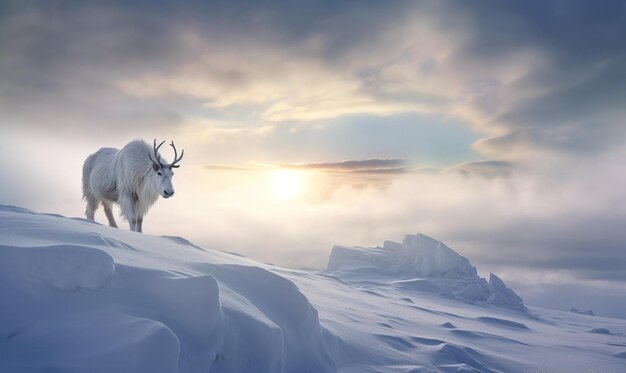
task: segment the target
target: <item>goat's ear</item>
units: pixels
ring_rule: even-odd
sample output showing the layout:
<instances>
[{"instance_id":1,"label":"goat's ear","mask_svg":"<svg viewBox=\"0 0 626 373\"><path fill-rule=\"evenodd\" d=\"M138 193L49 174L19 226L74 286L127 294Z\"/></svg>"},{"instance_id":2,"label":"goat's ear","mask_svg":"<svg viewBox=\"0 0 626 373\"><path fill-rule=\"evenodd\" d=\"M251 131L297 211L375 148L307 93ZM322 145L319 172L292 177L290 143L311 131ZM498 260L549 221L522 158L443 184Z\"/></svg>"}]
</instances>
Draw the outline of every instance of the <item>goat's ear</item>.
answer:
<instances>
[{"instance_id":1,"label":"goat's ear","mask_svg":"<svg viewBox=\"0 0 626 373\"><path fill-rule=\"evenodd\" d=\"M152 167L155 172L159 170L160 167L158 167L160 166L154 163L152 163Z\"/></svg>"}]
</instances>

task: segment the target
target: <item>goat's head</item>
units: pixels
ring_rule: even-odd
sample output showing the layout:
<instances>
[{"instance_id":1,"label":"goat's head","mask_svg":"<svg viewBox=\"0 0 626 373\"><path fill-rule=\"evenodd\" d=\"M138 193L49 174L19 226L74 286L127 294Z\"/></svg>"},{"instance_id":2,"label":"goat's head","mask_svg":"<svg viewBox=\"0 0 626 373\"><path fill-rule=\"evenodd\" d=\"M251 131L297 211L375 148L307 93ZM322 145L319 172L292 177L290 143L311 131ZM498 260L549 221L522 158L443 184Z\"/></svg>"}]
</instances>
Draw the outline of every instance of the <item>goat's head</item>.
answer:
<instances>
[{"instance_id":1,"label":"goat's head","mask_svg":"<svg viewBox=\"0 0 626 373\"><path fill-rule=\"evenodd\" d=\"M165 141L162 142L157 146L155 138L153 145L153 152L150 156L154 173L152 173L152 178L162 197L167 198L174 196L174 188L172 182L173 172L173 168L177 168L181 165L178 165L184 154L184 150L181 151L180 157L178 157L177 150L173 141L170 144L174 151L174 161L168 164L163 162L158 151Z\"/></svg>"}]
</instances>

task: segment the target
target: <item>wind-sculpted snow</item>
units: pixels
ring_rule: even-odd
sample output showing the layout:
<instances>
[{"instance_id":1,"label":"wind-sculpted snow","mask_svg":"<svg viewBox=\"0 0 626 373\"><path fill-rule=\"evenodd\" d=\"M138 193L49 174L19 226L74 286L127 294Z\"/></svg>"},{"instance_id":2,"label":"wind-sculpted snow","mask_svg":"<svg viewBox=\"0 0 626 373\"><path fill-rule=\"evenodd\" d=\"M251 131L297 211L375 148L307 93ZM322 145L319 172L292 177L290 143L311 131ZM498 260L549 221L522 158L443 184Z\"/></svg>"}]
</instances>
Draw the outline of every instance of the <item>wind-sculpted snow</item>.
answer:
<instances>
[{"instance_id":1,"label":"wind-sculpted snow","mask_svg":"<svg viewBox=\"0 0 626 373\"><path fill-rule=\"evenodd\" d=\"M275 274L247 259L217 251L208 251L194 246L184 239L154 237L106 227L79 219L70 219L34 213L17 208L0 206L0 372L51 371L74 372L337 372L337 366L330 351L334 338L320 324L316 310L292 282Z\"/></svg>"},{"instance_id":2,"label":"wind-sculpted snow","mask_svg":"<svg viewBox=\"0 0 626 373\"><path fill-rule=\"evenodd\" d=\"M62 291L72 291L82 289L94 290L104 285L106 281L114 272L114 262L112 257L102 250L89 247L73 245L51 245L23 248L4 246L0 247L0 273L15 273L26 282L33 282L32 287L44 285Z\"/></svg>"},{"instance_id":3,"label":"wind-sculpted snow","mask_svg":"<svg viewBox=\"0 0 626 373\"><path fill-rule=\"evenodd\" d=\"M423 236L408 236L403 244L388 242L376 249L335 249L329 272L293 270L262 264L237 255L197 247L181 237L157 237L106 227L80 219L71 219L0 205L0 372L134 372L167 373L180 372L261 373L438 372L623 371L626 354L626 321L532 308L527 312L518 296L493 274L488 282L478 277L470 262L442 244Z\"/></svg>"},{"instance_id":4,"label":"wind-sculpted snow","mask_svg":"<svg viewBox=\"0 0 626 373\"><path fill-rule=\"evenodd\" d=\"M400 274L427 277L446 277L451 278L475 276L477 272L467 259L461 256L441 242L421 234L405 236L402 244L391 241L385 241L382 247L366 248L335 246L332 251L327 271L342 271L369 270L386 274Z\"/></svg>"},{"instance_id":5,"label":"wind-sculpted snow","mask_svg":"<svg viewBox=\"0 0 626 373\"><path fill-rule=\"evenodd\" d=\"M515 292L507 287L501 279L492 273L489 280L489 297L487 300L488 303L497 306L520 310L524 309L522 298L518 296Z\"/></svg>"},{"instance_id":6,"label":"wind-sculpted snow","mask_svg":"<svg viewBox=\"0 0 626 373\"><path fill-rule=\"evenodd\" d=\"M489 283L477 276L476 268L465 258L441 242L421 234L405 236L402 244L391 241L385 241L382 247L368 248L336 246L332 249L327 271L346 281L359 282L364 279L379 278L380 282L391 283L407 292L421 292L437 294L466 301L491 305L521 311L526 311L523 301L514 291L508 288L500 278L493 274L490 275Z\"/></svg>"}]
</instances>

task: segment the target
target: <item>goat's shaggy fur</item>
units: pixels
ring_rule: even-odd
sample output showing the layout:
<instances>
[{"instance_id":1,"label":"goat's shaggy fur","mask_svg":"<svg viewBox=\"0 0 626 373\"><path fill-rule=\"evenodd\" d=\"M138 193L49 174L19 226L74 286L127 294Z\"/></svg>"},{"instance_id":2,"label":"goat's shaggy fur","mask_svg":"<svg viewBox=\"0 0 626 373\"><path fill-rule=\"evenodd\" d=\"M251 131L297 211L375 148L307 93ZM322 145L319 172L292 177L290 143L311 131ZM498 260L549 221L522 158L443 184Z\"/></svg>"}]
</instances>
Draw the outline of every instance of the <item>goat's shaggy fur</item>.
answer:
<instances>
[{"instance_id":1,"label":"goat's shaggy fur","mask_svg":"<svg viewBox=\"0 0 626 373\"><path fill-rule=\"evenodd\" d=\"M88 156L84 163L82 176L83 196L87 203L85 214L88 219L94 220L95 212L101 203L111 227L117 227L111 208L113 203L119 204L122 216L128 221L131 230L141 232L143 217L158 198L160 194L167 198L175 193L171 183L172 165L162 165L160 159L160 155L152 147L142 140L134 140L120 150L112 148L102 148L95 153Z\"/></svg>"}]
</instances>

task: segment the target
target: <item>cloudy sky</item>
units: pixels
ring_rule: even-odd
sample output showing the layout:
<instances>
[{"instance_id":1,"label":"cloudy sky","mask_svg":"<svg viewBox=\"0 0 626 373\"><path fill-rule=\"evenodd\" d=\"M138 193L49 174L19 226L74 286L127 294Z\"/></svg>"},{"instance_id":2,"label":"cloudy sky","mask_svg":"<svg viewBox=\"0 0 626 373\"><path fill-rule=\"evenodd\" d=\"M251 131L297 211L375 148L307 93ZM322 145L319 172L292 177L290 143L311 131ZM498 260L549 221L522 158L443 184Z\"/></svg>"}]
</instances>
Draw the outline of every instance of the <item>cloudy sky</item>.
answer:
<instances>
[{"instance_id":1,"label":"cloudy sky","mask_svg":"<svg viewBox=\"0 0 626 373\"><path fill-rule=\"evenodd\" d=\"M143 222L146 233L184 236L203 246L237 252L262 261L296 267L324 268L333 244L374 246L386 239L401 240L403 234L421 232L441 240L472 260L482 275L497 272L530 303L562 309L576 307L623 318L626 309L626 1L322 1L125 2L26 1L0 1L0 172L0 203L18 205L39 211L82 217L80 176L83 159L100 147L121 147L134 138L175 140L186 154L174 179L177 197L159 201ZM101 211L95 219L105 222Z\"/></svg>"}]
</instances>

